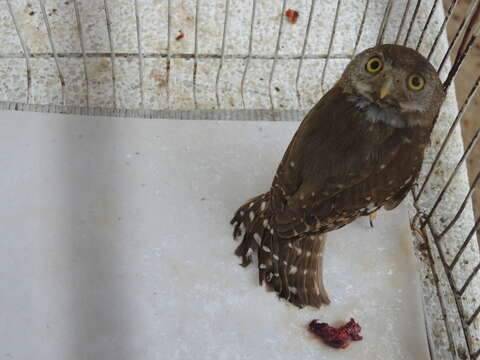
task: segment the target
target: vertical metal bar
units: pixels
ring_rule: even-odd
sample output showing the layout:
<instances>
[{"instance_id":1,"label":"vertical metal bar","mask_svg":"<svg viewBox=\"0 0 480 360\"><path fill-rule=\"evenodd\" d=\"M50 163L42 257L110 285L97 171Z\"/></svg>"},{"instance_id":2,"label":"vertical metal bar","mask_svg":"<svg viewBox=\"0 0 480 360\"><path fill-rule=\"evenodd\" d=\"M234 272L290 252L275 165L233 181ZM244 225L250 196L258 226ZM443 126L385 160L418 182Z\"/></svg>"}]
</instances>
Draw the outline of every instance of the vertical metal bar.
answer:
<instances>
[{"instance_id":1,"label":"vertical metal bar","mask_svg":"<svg viewBox=\"0 0 480 360\"><path fill-rule=\"evenodd\" d=\"M256 8L256 0L252 0L252 8L251 19L250 28L249 41L248 54L243 74L242 73L241 87L240 92L241 90L242 104L244 109L246 108L245 101L244 86L248 69L252 55L253 41L253 33L255 16Z\"/></svg>"},{"instance_id":2,"label":"vertical metal bar","mask_svg":"<svg viewBox=\"0 0 480 360\"><path fill-rule=\"evenodd\" d=\"M435 266L436 261L435 261L433 256L431 247L427 245L427 255L428 263L430 270L432 274L433 282L435 285L436 293L440 306L442 318L444 319L445 323L446 332L448 340L449 346L454 349L455 344L453 339L452 330L449 323L448 318L447 306L443 297L443 293L440 288L439 285L440 280ZM420 228L420 232L423 238L428 242L428 236L425 228ZM421 210L416 202L413 205L417 212L416 217L421 214ZM428 228L432 231L431 223ZM451 356L451 360L455 360L453 356ZM440 248L440 259L442 255ZM436 249L439 249L438 245Z\"/></svg>"},{"instance_id":3,"label":"vertical metal bar","mask_svg":"<svg viewBox=\"0 0 480 360\"><path fill-rule=\"evenodd\" d=\"M440 73L451 51L455 45L459 37L459 36L467 22L467 16L465 16L462 21L449 45L449 46L438 68L437 72ZM454 9L454 5L456 5L457 1L458 0L453 0L448 10L446 17L447 18L450 18L451 14L452 14ZM473 8L473 2L469 10L470 12ZM444 19L445 23L448 20Z\"/></svg>"},{"instance_id":4,"label":"vertical metal bar","mask_svg":"<svg viewBox=\"0 0 480 360\"><path fill-rule=\"evenodd\" d=\"M433 15L438 4L438 0L435 0L432 6L431 10L425 23L416 46L416 50L418 51L419 47L420 47L424 37L426 31L431 21Z\"/></svg>"},{"instance_id":5,"label":"vertical metal bar","mask_svg":"<svg viewBox=\"0 0 480 360\"><path fill-rule=\"evenodd\" d=\"M466 99L456 117L449 129L448 133L444 139L440 148L436 155L434 160L431 166L419 191L415 197L414 195L414 200L418 201L428 182L439 159L445 148L448 141L452 135L455 128L458 123L462 117L467 108L470 103L480 84L480 75L476 81L474 85L471 89Z\"/></svg>"},{"instance_id":6,"label":"vertical metal bar","mask_svg":"<svg viewBox=\"0 0 480 360\"><path fill-rule=\"evenodd\" d=\"M454 178L461 166L475 146L479 137L480 133L480 127L471 140L469 144L465 150L461 158L457 163L455 168L451 174L447 182L443 187L435 202L426 218L427 222L431 218L434 212L440 203Z\"/></svg>"},{"instance_id":7,"label":"vertical metal bar","mask_svg":"<svg viewBox=\"0 0 480 360\"><path fill-rule=\"evenodd\" d=\"M194 55L193 76L193 91L194 105L195 109L198 108L198 105L196 93L196 80L197 76L198 56L198 20L199 8L200 0L196 0L196 5L194 21Z\"/></svg>"},{"instance_id":8,"label":"vertical metal bar","mask_svg":"<svg viewBox=\"0 0 480 360\"><path fill-rule=\"evenodd\" d=\"M89 80L86 59L86 55L84 43L84 36L83 32L80 18L80 14L77 0L73 0L74 7L77 26L79 34L80 43L82 54L84 70L85 75L86 87L86 104L88 108L89 106Z\"/></svg>"},{"instance_id":9,"label":"vertical metal bar","mask_svg":"<svg viewBox=\"0 0 480 360\"><path fill-rule=\"evenodd\" d=\"M354 48L352 53L352 57L356 54L361 37L363 32L366 16L370 0L366 0L361 21Z\"/></svg>"},{"instance_id":10,"label":"vertical metal bar","mask_svg":"<svg viewBox=\"0 0 480 360\"><path fill-rule=\"evenodd\" d=\"M110 12L108 2L107 0L104 0L104 5L106 20L107 30L109 42L110 51L110 55L112 70L112 88L113 106L115 110L117 106L116 97L116 80L115 57L115 50L112 38L111 22L110 17Z\"/></svg>"},{"instance_id":11,"label":"vertical metal bar","mask_svg":"<svg viewBox=\"0 0 480 360\"><path fill-rule=\"evenodd\" d=\"M324 66L322 71L321 80L321 85L322 91L326 91L324 89L324 85L326 70L331 54L331 52L335 35L338 18L339 14L339 10L341 5L341 0L337 0L336 10L333 25L332 33L331 33L329 45L327 55Z\"/></svg>"},{"instance_id":12,"label":"vertical metal bar","mask_svg":"<svg viewBox=\"0 0 480 360\"><path fill-rule=\"evenodd\" d=\"M139 9L138 0L135 0L134 5L135 3L135 16L136 22L137 44L138 49L139 69L139 80L141 100L141 108L143 109L145 108L144 97L144 80L143 82L144 74L144 59L142 43L141 34L141 23L139 13Z\"/></svg>"},{"instance_id":13,"label":"vertical metal bar","mask_svg":"<svg viewBox=\"0 0 480 360\"><path fill-rule=\"evenodd\" d=\"M166 80L167 102L167 107L169 110L170 106L170 92L169 87L170 83L170 79L171 57L171 0L168 0L167 5L167 39L167 53L166 74Z\"/></svg>"},{"instance_id":14,"label":"vertical metal bar","mask_svg":"<svg viewBox=\"0 0 480 360\"><path fill-rule=\"evenodd\" d=\"M389 0L385 8L384 14L382 20L377 38L376 43L377 46L383 43L385 32L388 22L393 4L393 0Z\"/></svg>"},{"instance_id":15,"label":"vertical metal bar","mask_svg":"<svg viewBox=\"0 0 480 360\"><path fill-rule=\"evenodd\" d=\"M27 94L26 103L28 104L30 103L31 83L31 73L30 56L30 52L24 40L21 32L15 17L13 10L11 6L10 0L6 0L7 6L14 25L16 31L19 39L20 44L22 48L26 65L27 87Z\"/></svg>"},{"instance_id":16,"label":"vertical metal bar","mask_svg":"<svg viewBox=\"0 0 480 360\"><path fill-rule=\"evenodd\" d=\"M269 81L268 85L269 95L271 107L272 111L274 108L272 89L273 77L277 61L278 53L280 48L280 44L283 26L284 18L285 18L286 4L286 0L283 0L281 13L280 20L279 29L276 44L273 60L273 62L269 77Z\"/></svg>"},{"instance_id":17,"label":"vertical metal bar","mask_svg":"<svg viewBox=\"0 0 480 360\"><path fill-rule=\"evenodd\" d=\"M439 257L444 269L450 286L454 294L458 294L457 288L451 271L448 271L448 265L446 261L445 256L441 247L439 244L439 239L435 235L431 222L429 220L428 224L431 231L434 237L435 241L434 241ZM465 321L464 315L465 313L462 301L460 299L458 296L454 296L454 300L459 314L459 318L462 326L464 338L468 349L469 353L471 353L471 348L469 340L469 336L468 325ZM444 317L445 325L447 327L447 333L449 340L450 346L455 349L452 339L451 331L448 330L449 327L447 317L443 313ZM442 294L439 297L440 302L442 302ZM431 262L432 268L434 270L433 264L435 263ZM438 277L434 282L438 283ZM451 351L450 354L454 355ZM430 250L427 251L430 253Z\"/></svg>"},{"instance_id":18,"label":"vertical metal bar","mask_svg":"<svg viewBox=\"0 0 480 360\"><path fill-rule=\"evenodd\" d=\"M410 21L409 27L407 31L406 37L405 37L403 45L406 46L408 42L414 22L418 13L419 8L420 6L421 0L417 0L416 6L415 7L414 12Z\"/></svg>"},{"instance_id":19,"label":"vertical metal bar","mask_svg":"<svg viewBox=\"0 0 480 360\"><path fill-rule=\"evenodd\" d=\"M242 104L244 109L246 108L245 101L244 86L250 62L252 56L253 40L253 33L255 16L256 8L256 0L252 0L252 10L250 27L249 42L248 54L243 74L242 73L241 88Z\"/></svg>"},{"instance_id":20,"label":"vertical metal bar","mask_svg":"<svg viewBox=\"0 0 480 360\"><path fill-rule=\"evenodd\" d=\"M305 56L308 39L311 27L311 21L313 16L312 15L314 11L315 5L316 0L311 0L310 12L309 13L308 19L304 40L297 70L296 78L295 82L297 99L298 104L298 108L301 108L301 98L299 88L299 82L303 61Z\"/></svg>"},{"instance_id":21,"label":"vertical metal bar","mask_svg":"<svg viewBox=\"0 0 480 360\"><path fill-rule=\"evenodd\" d=\"M411 2L411 0L408 0L406 4L405 9L403 13L400 25L395 39L395 44L399 44L398 43L406 18L406 16L409 10Z\"/></svg>"},{"instance_id":22,"label":"vertical metal bar","mask_svg":"<svg viewBox=\"0 0 480 360\"><path fill-rule=\"evenodd\" d=\"M427 57L429 61L438 43L440 37L443 33L444 28L445 30L446 25L448 22L453 13L453 9L456 4L456 0L453 0L451 4L442 24L439 30L432 46Z\"/></svg>"},{"instance_id":23,"label":"vertical metal bar","mask_svg":"<svg viewBox=\"0 0 480 360\"><path fill-rule=\"evenodd\" d=\"M215 86L216 94L217 108L221 108L220 103L219 95L219 91L218 87L224 60L225 52L226 35L228 22L229 12L229 6L230 0L226 0L225 5L225 14L223 31L222 42L221 51L221 55L219 67L217 73Z\"/></svg>"},{"instance_id":24,"label":"vertical metal bar","mask_svg":"<svg viewBox=\"0 0 480 360\"><path fill-rule=\"evenodd\" d=\"M57 68L58 75L61 86L62 105L65 105L65 82L64 78L59 62L58 57L53 40L50 26L44 4L43 1L45 0L39 0L39 2L43 18L45 24L50 45L54 58L55 63Z\"/></svg>"}]
</instances>

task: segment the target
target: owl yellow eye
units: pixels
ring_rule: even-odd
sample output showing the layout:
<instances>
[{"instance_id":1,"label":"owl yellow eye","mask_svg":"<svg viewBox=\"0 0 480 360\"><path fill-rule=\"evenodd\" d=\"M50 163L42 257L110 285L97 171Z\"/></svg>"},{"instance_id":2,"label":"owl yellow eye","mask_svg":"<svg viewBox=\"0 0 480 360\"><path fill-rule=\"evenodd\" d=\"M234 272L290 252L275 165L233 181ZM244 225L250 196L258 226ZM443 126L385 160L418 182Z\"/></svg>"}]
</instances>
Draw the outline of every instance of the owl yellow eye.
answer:
<instances>
[{"instance_id":1,"label":"owl yellow eye","mask_svg":"<svg viewBox=\"0 0 480 360\"><path fill-rule=\"evenodd\" d=\"M409 88L416 91L423 89L425 82L424 78L419 75L415 74L408 76L408 78L407 83Z\"/></svg>"},{"instance_id":2,"label":"owl yellow eye","mask_svg":"<svg viewBox=\"0 0 480 360\"><path fill-rule=\"evenodd\" d=\"M378 57L371 57L373 58L369 59L366 65L366 70L371 73L375 73L380 71L382 69L383 65L383 64L382 60Z\"/></svg>"}]
</instances>

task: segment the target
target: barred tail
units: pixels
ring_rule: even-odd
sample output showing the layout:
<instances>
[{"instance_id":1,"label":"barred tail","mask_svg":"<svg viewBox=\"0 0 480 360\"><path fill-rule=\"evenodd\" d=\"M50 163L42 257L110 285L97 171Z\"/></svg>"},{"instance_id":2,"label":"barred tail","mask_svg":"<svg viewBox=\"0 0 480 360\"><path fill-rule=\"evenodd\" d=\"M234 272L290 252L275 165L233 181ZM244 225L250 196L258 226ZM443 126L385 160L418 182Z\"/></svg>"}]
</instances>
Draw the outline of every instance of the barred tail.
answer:
<instances>
[{"instance_id":1,"label":"barred tail","mask_svg":"<svg viewBox=\"0 0 480 360\"><path fill-rule=\"evenodd\" d=\"M231 222L234 226L234 238L242 237L242 241L235 251L235 254L241 257L243 266L248 266L251 262L253 253L257 251L258 257L259 281L261 286L264 281L277 292L279 296L300 307L307 306L319 307L323 304L329 304L330 301L323 285L322 273L323 253L326 238L326 234L303 234L299 236L290 238L280 238L271 226L273 215L270 210L270 193L265 193L252 199L238 209Z\"/></svg>"},{"instance_id":2,"label":"barred tail","mask_svg":"<svg viewBox=\"0 0 480 360\"><path fill-rule=\"evenodd\" d=\"M286 249L286 260L288 268L287 277L287 281L291 292L289 301L300 307L307 305L315 307L319 307L323 304L329 304L330 300L323 284L323 264L324 248L326 240L326 234L306 234L293 239L287 240Z\"/></svg>"},{"instance_id":3,"label":"barred tail","mask_svg":"<svg viewBox=\"0 0 480 360\"><path fill-rule=\"evenodd\" d=\"M270 193L265 193L250 200L237 210L236 214L231 221L231 224L234 225L234 230L233 234L235 239L242 237L242 241L235 251L235 255L242 257L242 266L248 266L251 262L251 255L257 250L263 236L267 229L268 221L266 216L268 204L270 197Z\"/></svg>"}]
</instances>

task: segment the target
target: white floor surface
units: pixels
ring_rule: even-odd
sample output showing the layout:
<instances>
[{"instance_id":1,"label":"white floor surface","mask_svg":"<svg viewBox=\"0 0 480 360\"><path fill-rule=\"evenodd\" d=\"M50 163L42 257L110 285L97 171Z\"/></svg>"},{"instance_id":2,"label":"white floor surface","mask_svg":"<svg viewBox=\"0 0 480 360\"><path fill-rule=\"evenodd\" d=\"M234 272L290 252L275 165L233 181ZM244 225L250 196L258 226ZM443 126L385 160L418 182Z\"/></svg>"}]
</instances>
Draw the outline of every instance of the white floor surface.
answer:
<instances>
[{"instance_id":1,"label":"white floor surface","mask_svg":"<svg viewBox=\"0 0 480 360\"><path fill-rule=\"evenodd\" d=\"M229 359L316 359L426 359L428 354L418 279L406 212L402 207L390 213L380 212L373 230L364 218L330 235L326 250L325 279L332 304L319 310L294 308L258 286L256 269L239 267L229 221L237 207L250 197L267 190L281 156L298 124L273 122L226 122L98 118L38 113L0 112L0 189L3 204L0 213L0 359L63 359ZM348 320L353 317L361 324L364 339L341 351L328 348L306 331L306 326L313 317L336 324Z\"/></svg>"}]
</instances>

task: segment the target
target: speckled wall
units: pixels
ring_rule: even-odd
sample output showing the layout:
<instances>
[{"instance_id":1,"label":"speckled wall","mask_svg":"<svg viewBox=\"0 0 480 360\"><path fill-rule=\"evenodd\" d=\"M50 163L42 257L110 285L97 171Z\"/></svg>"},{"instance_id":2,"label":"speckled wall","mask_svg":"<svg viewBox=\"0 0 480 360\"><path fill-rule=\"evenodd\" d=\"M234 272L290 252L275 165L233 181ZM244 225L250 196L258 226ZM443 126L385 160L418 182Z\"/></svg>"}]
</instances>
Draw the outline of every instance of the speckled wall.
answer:
<instances>
[{"instance_id":1,"label":"speckled wall","mask_svg":"<svg viewBox=\"0 0 480 360\"><path fill-rule=\"evenodd\" d=\"M0 101L115 108L146 109L274 108L283 109L310 108L336 80L353 53L375 44L387 1L370 1L365 13L366 0L320 1L294 0L284 2L280 0L239 1L151 0L99 0L57 1L10 0L0 6L0 31L2 35L0 54ZM385 42L395 41L405 7L401 0L394 4L388 23ZM418 39L422 24L428 15L431 1L423 1L418 12L418 21L413 24L409 39L413 45ZM437 10L421 48L428 49L440 24ZM299 21L292 25L282 13L287 7L299 11ZM414 7L410 6L399 39L405 38ZM30 54L29 63L25 61L19 35L23 38L26 51ZM30 70L31 84L27 78L27 69Z\"/></svg>"}]
</instances>

